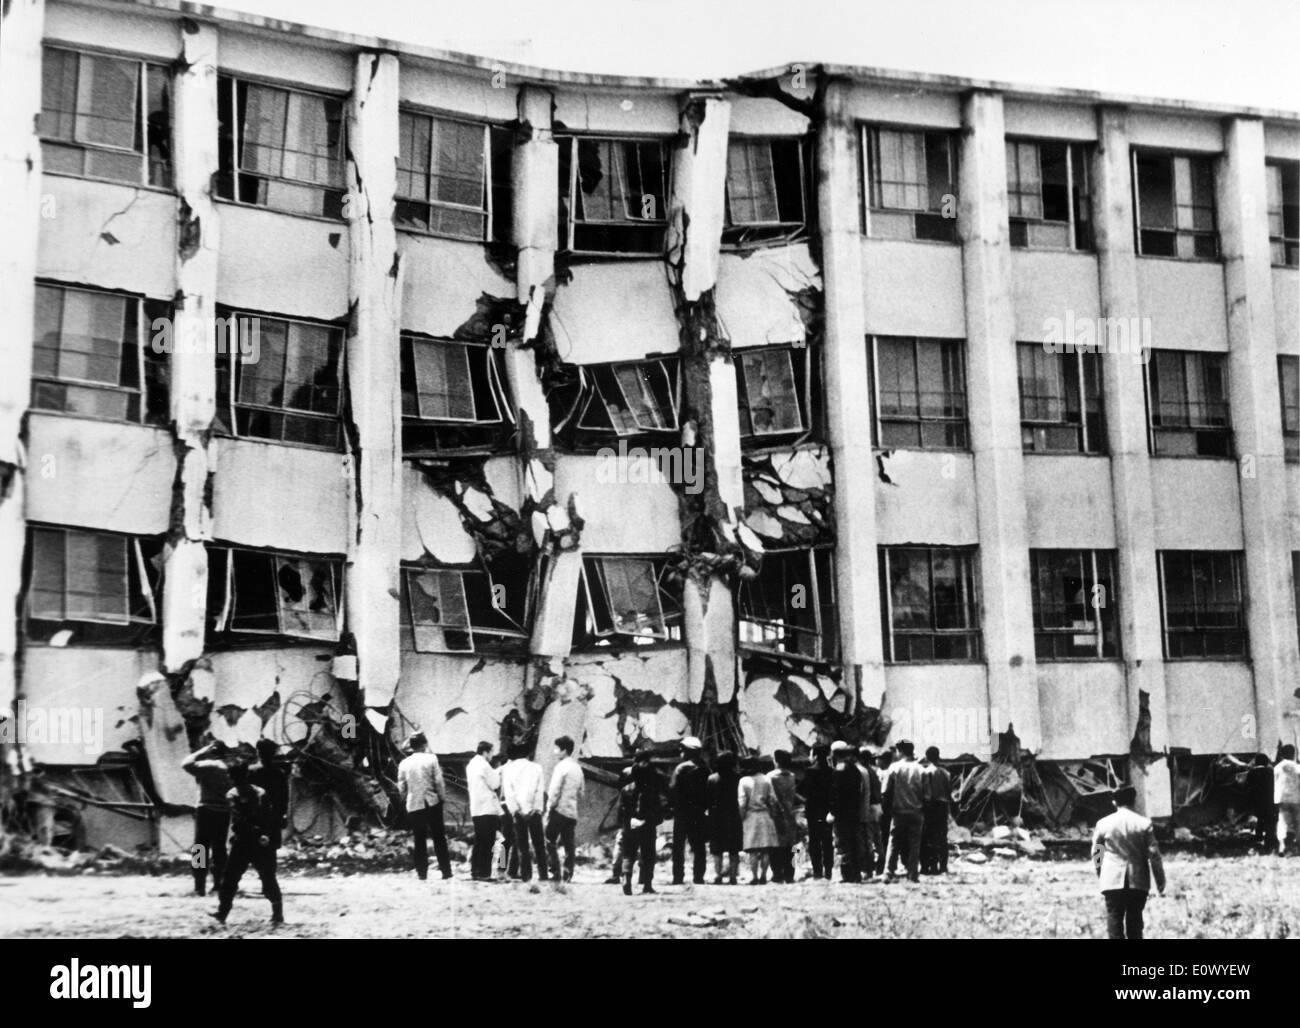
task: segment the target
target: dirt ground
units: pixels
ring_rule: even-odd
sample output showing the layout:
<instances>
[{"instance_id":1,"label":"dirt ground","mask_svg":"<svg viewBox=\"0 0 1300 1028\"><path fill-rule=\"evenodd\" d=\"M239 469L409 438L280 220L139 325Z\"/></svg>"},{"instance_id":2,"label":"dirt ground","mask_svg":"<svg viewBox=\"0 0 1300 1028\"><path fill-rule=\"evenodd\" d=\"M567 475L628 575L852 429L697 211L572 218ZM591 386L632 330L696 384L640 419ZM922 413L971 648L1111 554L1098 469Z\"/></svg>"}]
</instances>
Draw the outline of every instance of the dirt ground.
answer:
<instances>
[{"instance_id":1,"label":"dirt ground","mask_svg":"<svg viewBox=\"0 0 1300 1028\"><path fill-rule=\"evenodd\" d=\"M668 868L659 865L659 895L624 897L617 886L602 884L607 871L582 866L569 886L471 882L464 877L419 882L412 873L379 872L347 875L283 875L287 924L273 929L254 874L249 872L226 927L207 917L216 900L192 897L190 880L180 875L21 875L0 878L0 936L21 938L222 937L328 938L515 937L812 937L977 937L1092 938L1105 936L1103 910L1090 865L1082 861L1018 861L978 865L957 861L947 879L856 885L810 881L780 886L672 886L665 883ZM1167 938L1279 938L1300 933L1300 859L1174 856L1167 859L1169 893L1148 903L1148 936Z\"/></svg>"}]
</instances>

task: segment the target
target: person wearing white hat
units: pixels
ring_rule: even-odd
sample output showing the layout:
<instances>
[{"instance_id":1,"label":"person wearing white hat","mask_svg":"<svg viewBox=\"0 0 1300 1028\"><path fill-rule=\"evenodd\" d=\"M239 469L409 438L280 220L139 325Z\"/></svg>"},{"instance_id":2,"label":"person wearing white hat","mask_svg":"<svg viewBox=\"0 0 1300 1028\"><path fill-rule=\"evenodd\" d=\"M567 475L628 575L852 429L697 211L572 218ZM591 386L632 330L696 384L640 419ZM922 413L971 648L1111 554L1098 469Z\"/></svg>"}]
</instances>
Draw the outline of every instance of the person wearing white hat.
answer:
<instances>
[{"instance_id":1,"label":"person wearing white hat","mask_svg":"<svg viewBox=\"0 0 1300 1028\"><path fill-rule=\"evenodd\" d=\"M672 852L672 884L677 885L684 884L685 852L688 842L692 852L694 884L704 884L707 861L707 783L709 772L704 760L702 744L698 738L687 736L681 740L683 758L673 771L670 781L670 797L673 813Z\"/></svg>"}]
</instances>

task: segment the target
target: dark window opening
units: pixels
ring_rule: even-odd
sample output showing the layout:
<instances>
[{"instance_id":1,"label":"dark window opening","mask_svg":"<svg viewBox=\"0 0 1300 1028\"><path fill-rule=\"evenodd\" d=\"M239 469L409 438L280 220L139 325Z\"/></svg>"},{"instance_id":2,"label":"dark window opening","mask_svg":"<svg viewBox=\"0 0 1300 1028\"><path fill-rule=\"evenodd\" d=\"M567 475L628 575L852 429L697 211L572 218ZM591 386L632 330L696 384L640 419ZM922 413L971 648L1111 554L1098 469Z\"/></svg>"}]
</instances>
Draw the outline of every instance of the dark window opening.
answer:
<instances>
[{"instance_id":1,"label":"dark window opening","mask_svg":"<svg viewBox=\"0 0 1300 1028\"><path fill-rule=\"evenodd\" d=\"M1048 352L1042 344L1018 343L1017 350L1019 375L1022 445L1024 452L1105 453L1106 445L1102 406L1101 361L1099 353L1076 349L1071 352Z\"/></svg>"},{"instance_id":2,"label":"dark window opening","mask_svg":"<svg viewBox=\"0 0 1300 1028\"><path fill-rule=\"evenodd\" d=\"M1092 246L1086 149L1080 144L1007 140L1006 147L1011 246L1027 248L1087 250Z\"/></svg>"},{"instance_id":3,"label":"dark window opening","mask_svg":"<svg viewBox=\"0 0 1300 1028\"><path fill-rule=\"evenodd\" d=\"M679 359L673 356L639 361L579 366L574 381L553 387L548 393L554 433L567 445L582 450L616 444L620 439L677 440L682 400Z\"/></svg>"},{"instance_id":4,"label":"dark window opening","mask_svg":"<svg viewBox=\"0 0 1300 1028\"><path fill-rule=\"evenodd\" d=\"M1290 461L1300 460L1300 357L1288 355L1278 356L1279 385L1281 396L1281 408L1285 458Z\"/></svg>"},{"instance_id":5,"label":"dark window opening","mask_svg":"<svg viewBox=\"0 0 1300 1028\"><path fill-rule=\"evenodd\" d=\"M924 663L950 661L972 662L981 660L981 638L974 550L944 547L880 547L882 610L886 659L891 663Z\"/></svg>"},{"instance_id":6,"label":"dark window opening","mask_svg":"<svg viewBox=\"0 0 1300 1028\"><path fill-rule=\"evenodd\" d=\"M590 253L657 256L663 253L666 238L669 165L668 147L663 141L586 137L570 137L560 140L559 190L561 211L559 249L576 253Z\"/></svg>"},{"instance_id":7,"label":"dark window opening","mask_svg":"<svg viewBox=\"0 0 1300 1028\"><path fill-rule=\"evenodd\" d=\"M953 242L957 241L956 222L956 156L953 133L943 131L932 131L868 128L866 132L868 155L868 235L880 238Z\"/></svg>"},{"instance_id":8,"label":"dark window opening","mask_svg":"<svg viewBox=\"0 0 1300 1028\"><path fill-rule=\"evenodd\" d=\"M342 219L345 193L343 99L241 81L221 75L218 91L219 151L218 195L222 198L296 214Z\"/></svg>"},{"instance_id":9,"label":"dark window opening","mask_svg":"<svg viewBox=\"0 0 1300 1028\"><path fill-rule=\"evenodd\" d=\"M1227 358L1225 354L1190 351L1152 350L1153 359L1146 367L1149 396L1153 455L1162 456L1232 457L1232 431L1230 426Z\"/></svg>"},{"instance_id":10,"label":"dark window opening","mask_svg":"<svg viewBox=\"0 0 1300 1028\"><path fill-rule=\"evenodd\" d=\"M776 445L787 445L815 431L815 412L820 406L819 382L813 357L808 346L795 345L766 347L733 351L736 372L741 441L744 448L753 449Z\"/></svg>"},{"instance_id":11,"label":"dark window opening","mask_svg":"<svg viewBox=\"0 0 1300 1028\"><path fill-rule=\"evenodd\" d=\"M219 637L274 636L330 641L338 640L342 619L342 559L279 553L212 545L208 552L208 587L207 610L210 635Z\"/></svg>"},{"instance_id":12,"label":"dark window opening","mask_svg":"<svg viewBox=\"0 0 1300 1028\"><path fill-rule=\"evenodd\" d=\"M1141 255L1173 257L1181 259L1214 259L1219 255L1214 195L1213 158L1134 151L1133 161L1138 228L1138 250Z\"/></svg>"},{"instance_id":13,"label":"dark window opening","mask_svg":"<svg viewBox=\"0 0 1300 1028\"><path fill-rule=\"evenodd\" d=\"M28 527L24 576L26 584L26 635L31 642L59 645L144 645L157 640L158 602L162 561L162 540L92 530L33 525Z\"/></svg>"},{"instance_id":14,"label":"dark window opening","mask_svg":"<svg viewBox=\"0 0 1300 1028\"><path fill-rule=\"evenodd\" d=\"M1159 554L1166 659L1246 658L1247 636L1242 585L1241 553L1226 551L1164 551Z\"/></svg>"},{"instance_id":15,"label":"dark window opening","mask_svg":"<svg viewBox=\"0 0 1300 1028\"><path fill-rule=\"evenodd\" d=\"M497 451L507 444L513 432L514 418L511 410L501 349L482 344L431 339L404 333L401 340L402 439L405 456L472 450L483 452Z\"/></svg>"},{"instance_id":16,"label":"dark window opening","mask_svg":"<svg viewBox=\"0 0 1300 1028\"><path fill-rule=\"evenodd\" d=\"M165 66L124 58L46 47L42 57L42 108L39 122L43 171L168 188L172 186L171 130L172 88L170 72Z\"/></svg>"},{"instance_id":17,"label":"dark window opening","mask_svg":"<svg viewBox=\"0 0 1300 1028\"><path fill-rule=\"evenodd\" d=\"M964 449L968 447L966 393L963 347L959 341L889 337L874 337L870 369L876 412L874 428L876 445L885 448Z\"/></svg>"},{"instance_id":18,"label":"dark window opening","mask_svg":"<svg viewBox=\"0 0 1300 1028\"><path fill-rule=\"evenodd\" d=\"M528 609L530 605L530 576L527 561L506 558L495 561L492 567L455 568L404 566L401 572L401 596L400 627L403 650L430 653L463 653L478 652L519 654L528 652Z\"/></svg>"},{"instance_id":19,"label":"dark window opening","mask_svg":"<svg viewBox=\"0 0 1300 1028\"><path fill-rule=\"evenodd\" d=\"M727 166L725 219L722 245L740 247L794 239L802 234L807 224L806 197L805 147L801 139L733 139L729 143Z\"/></svg>"},{"instance_id":20,"label":"dark window opening","mask_svg":"<svg viewBox=\"0 0 1300 1028\"><path fill-rule=\"evenodd\" d=\"M681 586L666 557L584 556L574 627L573 645L576 650L588 650L599 647L640 646L663 642L680 642L682 638Z\"/></svg>"},{"instance_id":21,"label":"dark window opening","mask_svg":"<svg viewBox=\"0 0 1300 1028\"><path fill-rule=\"evenodd\" d=\"M1267 184L1267 208L1272 264L1280 266L1300 267L1300 162L1279 162L1266 164Z\"/></svg>"},{"instance_id":22,"label":"dark window opening","mask_svg":"<svg viewBox=\"0 0 1300 1028\"><path fill-rule=\"evenodd\" d=\"M1117 602L1114 590L1114 555L1110 551L1030 550L1036 657L1042 661L1115 658L1118 653Z\"/></svg>"},{"instance_id":23,"label":"dark window opening","mask_svg":"<svg viewBox=\"0 0 1300 1028\"><path fill-rule=\"evenodd\" d=\"M804 658L811 661L832 663L838 660L839 646L835 593L833 550L829 548L765 552L756 578L740 583L737 594L739 643L742 647Z\"/></svg>"}]
</instances>

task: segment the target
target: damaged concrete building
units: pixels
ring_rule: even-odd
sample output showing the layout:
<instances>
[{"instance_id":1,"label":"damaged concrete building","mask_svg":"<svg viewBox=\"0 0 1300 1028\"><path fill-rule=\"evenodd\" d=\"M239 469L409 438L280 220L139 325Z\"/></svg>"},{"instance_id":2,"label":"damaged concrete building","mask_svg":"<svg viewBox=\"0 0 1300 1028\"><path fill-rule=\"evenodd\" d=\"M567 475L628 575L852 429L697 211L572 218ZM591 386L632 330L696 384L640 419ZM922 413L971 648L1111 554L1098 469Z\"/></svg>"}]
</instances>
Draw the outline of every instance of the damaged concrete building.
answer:
<instances>
[{"instance_id":1,"label":"damaged concrete building","mask_svg":"<svg viewBox=\"0 0 1300 1028\"><path fill-rule=\"evenodd\" d=\"M178 765L206 733L233 744L270 737L344 784L380 771L416 725L453 768L480 740L532 742L548 767L554 737L572 735L593 774L688 734L752 755L842 738L879 744L902 737L987 761L1010 734L1043 765L1100 761L1140 785L1148 813L1170 814L1181 761L1265 751L1297 736L1300 404L1297 383L1300 116L809 63L713 82L643 80L532 69L171 0L6 0L1 40L0 303L8 318L0 380L0 593L17 614L0 627L0 688L8 781L37 778L165 847L186 848L193 784ZM336 802L326 775L295 804L299 831ZM384 806L380 785L355 785L347 809ZM68 731L90 710L103 716L96 746Z\"/></svg>"}]
</instances>

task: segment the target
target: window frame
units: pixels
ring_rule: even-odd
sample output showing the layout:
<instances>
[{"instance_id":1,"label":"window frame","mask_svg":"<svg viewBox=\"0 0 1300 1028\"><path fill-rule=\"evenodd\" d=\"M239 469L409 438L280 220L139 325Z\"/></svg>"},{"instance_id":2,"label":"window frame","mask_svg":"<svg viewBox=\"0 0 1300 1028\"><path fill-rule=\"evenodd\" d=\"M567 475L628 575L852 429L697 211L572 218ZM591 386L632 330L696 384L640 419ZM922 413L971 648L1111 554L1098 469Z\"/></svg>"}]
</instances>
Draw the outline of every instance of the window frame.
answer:
<instances>
[{"instance_id":1,"label":"window frame","mask_svg":"<svg viewBox=\"0 0 1300 1028\"><path fill-rule=\"evenodd\" d=\"M282 82L218 69L217 79L219 134L218 141L218 165L214 175L214 199L221 201L292 216L314 218L333 222L346 220L343 207L349 189L347 169L348 138L347 123L349 96L320 89L286 84ZM290 177L283 174L283 158L279 176L245 169L241 162L247 131L246 106L240 111L240 85L252 88L279 91L290 96L301 95L339 104L337 156L313 159L336 163L339 171L337 182L325 182ZM300 190L315 189L320 193L320 211L300 210L287 206L242 198L246 179L262 184L274 182ZM228 103L231 118L229 140L221 130L220 110ZM286 100L285 137L288 129L288 108ZM283 144L279 150L282 156L289 150ZM326 107L326 125L330 121Z\"/></svg>"},{"instance_id":2,"label":"window frame","mask_svg":"<svg viewBox=\"0 0 1300 1028\"><path fill-rule=\"evenodd\" d=\"M207 545L209 586L208 593L210 599L214 588L220 588L223 599L220 609L214 611L209 604L205 614L205 633L209 640L248 641L286 639L301 640L319 645L339 642L345 622L345 558L336 555L312 554L276 549L261 549L228 542L214 542ZM326 565L330 572L330 587L334 628L330 633L313 633L295 630L293 625L286 626L284 618L285 604L277 579L280 561ZM232 619L236 616L238 599L234 555L237 550L246 557L264 558L270 562L271 578L274 589L276 628L232 627ZM225 554L223 582L217 583L213 560L219 552Z\"/></svg>"},{"instance_id":3,"label":"window frame","mask_svg":"<svg viewBox=\"0 0 1300 1028\"><path fill-rule=\"evenodd\" d=\"M1042 548L1031 548L1030 553L1031 592L1036 661L1046 663L1090 661L1117 661L1121 659L1121 643L1119 631L1117 580L1117 553L1113 550ZM1082 609L1095 615L1091 620L1085 617L1082 629L1076 625L1070 627L1048 626L1042 604L1041 586L1044 573L1058 569L1043 567L1044 555L1068 555L1079 560L1079 577L1083 591L1100 587L1106 590L1101 605L1096 603L1096 594L1083 602ZM1077 639L1082 634L1095 636L1094 654L1061 653L1059 644L1071 637ZM1051 641L1050 653L1044 653L1044 643Z\"/></svg>"},{"instance_id":4,"label":"window frame","mask_svg":"<svg viewBox=\"0 0 1300 1028\"><path fill-rule=\"evenodd\" d=\"M1250 657L1249 628L1247 618L1247 602L1244 590L1244 555L1242 551L1222 550L1158 550L1157 564L1160 599L1163 657L1168 662L1203 660L1249 661ZM1188 586L1192 594L1191 615L1198 620L1206 614L1198 602L1196 591L1198 575L1195 563L1197 559L1210 560L1226 557L1230 560L1235 598L1234 604L1237 626L1229 628L1198 624L1188 628L1170 626L1169 577L1166 560L1171 557L1188 557L1190 574ZM1235 634L1240 636L1240 652L1211 654L1206 653L1208 640L1217 637L1228 637ZM1174 656L1171 636L1182 638L1197 637L1199 654L1180 653ZM1206 577L1203 570L1198 578Z\"/></svg>"},{"instance_id":5,"label":"window frame","mask_svg":"<svg viewBox=\"0 0 1300 1028\"><path fill-rule=\"evenodd\" d=\"M1089 176L1089 144L1078 141L1009 136L1004 140L1008 152L1007 177L1010 246L1017 249L1065 252L1090 252L1094 249L1091 216L1091 196ZM1045 184L1042 171L1042 151L1044 146L1063 147L1065 160L1067 217L1065 221L1046 217L1046 204L1043 192ZM1036 217L1012 212L1013 197L1029 194L1025 190L1012 188L1013 172L1016 184L1020 182L1019 148L1033 146L1038 169L1038 198L1044 213ZM1033 240L1035 225L1065 226L1066 241L1064 246ZM1024 242L1018 242L1018 223L1024 224ZM1013 149L1017 154L1014 162L1010 159Z\"/></svg>"},{"instance_id":6,"label":"window frame","mask_svg":"<svg viewBox=\"0 0 1300 1028\"><path fill-rule=\"evenodd\" d=\"M946 452L970 452L969 395L965 340L914 336L868 335L869 354L868 369L872 411L872 440L874 448L883 450L910 449ZM906 341L912 343L912 364L917 410L916 416L884 415L881 400L882 391L879 369L880 344L882 340L891 341ZM960 394L963 412L960 417L922 414L921 397L935 390L921 390L920 344L939 345L941 365L944 359L942 348L947 347L956 354L961 376L960 390L939 390L940 394L949 397ZM940 446L925 444L924 435L926 424L960 426L961 444ZM917 443L908 445L888 444L884 442L884 425L888 423L916 425Z\"/></svg>"},{"instance_id":7,"label":"window frame","mask_svg":"<svg viewBox=\"0 0 1300 1028\"><path fill-rule=\"evenodd\" d=\"M728 249L743 249L793 241L807 234L809 222L808 160L805 136L749 136L732 134L729 138L724 181L724 199L722 247ZM772 170L772 184L771 199L777 214L776 220L735 221L733 216L732 203L732 149L748 147L767 146ZM792 146L797 162L799 219L791 220L781 218L781 191L777 169L777 146Z\"/></svg>"},{"instance_id":8,"label":"window frame","mask_svg":"<svg viewBox=\"0 0 1300 1028\"><path fill-rule=\"evenodd\" d=\"M950 218L943 215L943 204L935 208L930 199L931 189L928 167L930 162L929 137L941 137L945 140L948 189L941 195L956 197L958 192L959 156L956 132L950 128L878 123L864 123L860 126L859 143L863 156L863 232L869 238L885 239L897 241L959 243L956 215ZM887 182L883 178L879 138L881 132L921 136L925 178L923 182L901 182L911 188L924 188L927 195L925 208L887 206L881 189ZM872 219L882 225L891 217L900 226L907 215L911 215L911 230L907 236L878 231Z\"/></svg>"},{"instance_id":9,"label":"window frame","mask_svg":"<svg viewBox=\"0 0 1300 1028\"><path fill-rule=\"evenodd\" d=\"M509 612L490 601L492 606L502 618L517 626L514 630L477 624L469 598L465 576L481 576L486 579L489 596L494 596L496 582L490 565L483 563L471 566L426 565L413 563L403 563L400 568L399 629L401 636L401 652L408 653L466 654L478 653L526 655L530 638L531 581L526 587L522 607L523 624L516 622ZM459 584L460 607L465 613L464 626L443 624L441 632L463 634L467 644L463 647L422 645L416 627L437 628L436 623L417 622L413 599L411 577L426 574L455 576Z\"/></svg>"},{"instance_id":10,"label":"window frame","mask_svg":"<svg viewBox=\"0 0 1300 1028\"><path fill-rule=\"evenodd\" d=\"M174 192L174 79L167 63L140 56L56 41L43 41L41 62L42 72L41 109L37 130L42 152L42 173ZM45 97L44 78L47 54L50 50L77 56L77 83L79 88L82 72L82 58L95 58L128 62L137 65L134 135L140 139L140 149L120 147L109 143L85 142L77 139L77 123L82 113L75 109L69 113L73 121L72 136L66 139L48 134L45 127ZM163 143L166 155L156 162L151 158L150 129L151 99L150 73L162 77L168 114ZM134 180L87 172L87 150L139 158L141 167ZM47 155L49 146L81 150L82 168L80 172L54 168Z\"/></svg>"},{"instance_id":11,"label":"window frame","mask_svg":"<svg viewBox=\"0 0 1300 1028\"><path fill-rule=\"evenodd\" d=\"M666 582L674 574L670 557L663 554L621 553L583 554L578 586L579 598L575 605L572 649L576 652L599 652L607 648L640 648L659 645L677 646L684 642L684 613L680 591L670 588ZM662 631L618 631L618 622L612 619L608 628L600 624L592 598L593 588L591 567L600 568L599 582L604 610L612 613L613 603L603 576L605 563L634 563L648 565L654 577L656 606Z\"/></svg>"},{"instance_id":12,"label":"window frame","mask_svg":"<svg viewBox=\"0 0 1300 1028\"><path fill-rule=\"evenodd\" d=\"M1138 256L1190 261L1222 261L1222 250L1216 194L1217 180L1216 155L1136 146L1130 149L1131 173L1131 193L1134 213L1135 247ZM1144 224L1141 197L1141 180L1139 169L1141 160L1162 160L1167 162L1170 187L1169 206L1173 214L1174 227ZM1179 207L1187 207L1192 211L1209 208L1213 229L1180 228L1178 224ZM1209 203L1196 203L1196 174L1194 162L1207 164L1210 180ZM1151 253L1143 238L1147 232L1173 238L1173 253ZM1178 203L1178 168L1180 159L1188 162L1188 189L1192 204ZM1195 250L1199 239L1210 239L1213 244L1213 254L1197 254ZM1183 238L1190 240L1190 253L1180 253Z\"/></svg>"},{"instance_id":13,"label":"window frame","mask_svg":"<svg viewBox=\"0 0 1300 1028\"><path fill-rule=\"evenodd\" d=\"M878 550L885 663L896 665L919 664L985 664L982 624L982 599L977 546L923 545L879 545ZM927 599L930 627L923 629L897 629L894 624L892 568L895 553L904 552L924 552L927 556ZM972 627L954 629L938 628L934 582L936 556L950 556L958 561L958 579L967 578L964 586L968 593L963 603L965 618ZM933 641L943 638L967 638L968 655L948 658L911 659L910 650L906 659L899 659L897 641L899 637L927 637Z\"/></svg>"},{"instance_id":14,"label":"window frame","mask_svg":"<svg viewBox=\"0 0 1300 1028\"><path fill-rule=\"evenodd\" d=\"M1017 373L1019 396L1022 451L1027 454L1051 454L1106 455L1108 451L1104 403L1103 369L1099 350L1073 346L1051 353L1040 343L1017 341ZM1052 420L1025 416L1027 400L1022 359L1024 353L1034 351L1036 363L1038 353L1061 362L1064 401L1067 407L1066 418ZM1049 430L1067 427L1074 429L1076 444L1072 449L1049 445ZM1071 375L1078 403L1078 421L1069 420L1069 410ZM1089 399L1095 399L1095 411L1089 411ZM1090 381L1096 393L1089 397ZM1090 427L1090 414L1096 423Z\"/></svg>"},{"instance_id":15,"label":"window frame","mask_svg":"<svg viewBox=\"0 0 1300 1028\"><path fill-rule=\"evenodd\" d=\"M586 434L580 441L603 446L603 440L630 440L640 438L675 438L680 429L685 399L680 357L676 353L627 361L616 361L578 366L580 387L577 399L568 415L555 425L553 431L561 433L571 422L575 433ZM661 426L636 424L634 428L622 430L613 416L609 414L601 379L609 379L616 385L625 410L630 417L637 419L637 408L628 401L627 389L618 372L647 368L655 368L665 377L665 390L670 406L667 411L644 376L640 381L654 404L654 409L665 423ZM599 404L610 426L587 424L586 420L593 404Z\"/></svg>"},{"instance_id":16,"label":"window frame","mask_svg":"<svg viewBox=\"0 0 1300 1028\"><path fill-rule=\"evenodd\" d=\"M285 356L281 379L282 389L287 392L287 377L290 366L291 333L294 326L306 326L327 331L335 345L332 361L335 368L335 411L330 415L286 406L283 400L280 406L238 401L243 371L246 364L238 346L223 345L217 339L217 414L213 424L218 432L230 438L253 440L280 445L296 446L339 453L343 442L342 423L342 369L346 359L346 332L342 326L331 322L269 314L219 306L217 331L221 331L221 323L238 325L245 319L257 321L259 362L264 355L265 336L262 330L262 322L279 322L285 325ZM301 418L316 422L333 422L335 440L330 444L284 438L288 418ZM269 418L282 418L279 437L239 432L240 411L260 412ZM222 396L223 377L226 388Z\"/></svg>"},{"instance_id":17,"label":"window frame","mask_svg":"<svg viewBox=\"0 0 1300 1028\"><path fill-rule=\"evenodd\" d=\"M1266 160L1266 211L1269 224L1271 263L1274 267L1300 267L1300 161L1276 158ZM1278 185L1278 205L1273 204L1271 169L1276 169ZM1292 202L1287 202L1288 177L1290 179ZM1273 232L1275 216L1281 231L1277 233ZM1287 228L1288 214L1292 231L1288 233ZM1282 260L1276 259L1281 248Z\"/></svg>"},{"instance_id":18,"label":"window frame","mask_svg":"<svg viewBox=\"0 0 1300 1028\"><path fill-rule=\"evenodd\" d=\"M1142 366L1146 393L1149 454L1154 457L1173 457L1203 459L1235 459L1235 436L1232 423L1229 356L1226 352L1151 348L1151 359ZM1177 355L1181 360L1180 382L1181 408L1188 412L1186 423L1163 424L1165 415L1158 410L1167 403L1159 372L1162 354ZM1211 358L1222 381L1222 400L1193 401L1189 381L1189 364L1197 367L1199 393L1208 396L1208 362ZM1223 404L1223 425L1193 421L1191 411L1194 406L1208 407L1212 404ZM1160 440L1184 437L1190 433L1197 453L1161 452ZM1217 439L1224 453L1201 452Z\"/></svg>"},{"instance_id":19,"label":"window frame","mask_svg":"<svg viewBox=\"0 0 1300 1028\"><path fill-rule=\"evenodd\" d=\"M582 257L662 257L666 250L669 221L668 214L672 185L672 139L660 136L630 133L564 132L555 135L557 145L568 148L567 156L561 152L561 171L566 160L568 165L568 183L561 200L562 219L560 251ZM590 218L585 215L580 218L577 213L581 194L579 148L583 142L616 144L657 145L660 149L663 179L662 216L654 219L608 219ZM592 249L576 245L580 225L630 231L657 231L662 235L659 244L655 249Z\"/></svg>"},{"instance_id":20,"label":"window frame","mask_svg":"<svg viewBox=\"0 0 1300 1028\"><path fill-rule=\"evenodd\" d=\"M806 559L806 577L810 594L807 605L815 624L810 628L792 624L785 620L747 615L746 601L751 598L751 583L741 580L736 591L736 635L738 648L751 653L773 656L780 659L824 665L838 662L840 650L838 608L835 577L834 548L831 544L805 547L789 547L765 550L758 577L762 576L769 557L788 558L793 555L803 555ZM813 639L813 653L784 649L784 638L774 638L769 642L761 638L769 634L770 629L780 636L794 633L797 639ZM746 625L755 628L759 639L746 639Z\"/></svg>"},{"instance_id":21,"label":"window frame","mask_svg":"<svg viewBox=\"0 0 1300 1028\"><path fill-rule=\"evenodd\" d=\"M1278 371L1281 413L1281 421L1285 460L1289 462L1300 461L1300 356L1292 354L1278 354ZM1290 377L1294 397L1289 403L1287 393L1287 377Z\"/></svg>"},{"instance_id":22,"label":"window frame","mask_svg":"<svg viewBox=\"0 0 1300 1028\"><path fill-rule=\"evenodd\" d=\"M28 405L30 410L48 414L122 424L162 427L170 420L170 365L166 354L158 352L153 345L152 324L159 318L171 318L173 313L166 301L153 300L143 295L39 279L35 283L37 294L34 317L39 318L41 309L40 290L53 290L59 293L59 321L58 338L54 350L56 363L62 356L68 292L118 299L124 302L122 338L118 341L118 384L113 385L97 380L63 376L57 371L48 375L36 367L36 352L48 349L37 336L37 324L33 325L33 358ZM117 417L37 405L38 388L85 390L125 396L125 416ZM121 371L129 357L124 351L135 348L134 362L136 385L121 385ZM131 320L135 322L134 343L129 338ZM130 416L133 403L136 410L135 416Z\"/></svg>"},{"instance_id":23,"label":"window frame","mask_svg":"<svg viewBox=\"0 0 1300 1028\"><path fill-rule=\"evenodd\" d=\"M28 521L25 534L26 551L22 615L24 636L29 643L48 644L48 640L33 638L32 622L58 627L53 634L63 631L67 625L100 626L139 636L142 629L144 638L92 639L84 641L87 646L121 644L140 645L155 633L160 623L159 609L161 604L161 572L145 554L145 543L157 548L157 556L161 556L162 540L152 537L93 528ZM99 609L87 616L69 615L68 600L70 595L86 595L72 589L68 542L71 535L120 540L123 548L123 560L121 586L124 613L119 616ZM54 612L33 610L33 600L39 591L36 584L38 548L37 533L57 533L62 536L61 552L62 578L60 589L61 609L57 618L42 616ZM132 612L133 585L138 586L140 596L148 610L148 614ZM103 593L94 593L95 598L102 598Z\"/></svg>"},{"instance_id":24,"label":"window frame","mask_svg":"<svg viewBox=\"0 0 1300 1028\"><path fill-rule=\"evenodd\" d=\"M816 376L812 348L801 342L734 349L732 354L736 377L740 437L742 449L750 451L795 445L817 432L814 387ZM744 359L761 354L765 356L774 353L785 354L790 373L795 414L799 423L794 427L761 432L754 430L754 405L750 395L750 388Z\"/></svg>"}]
</instances>

